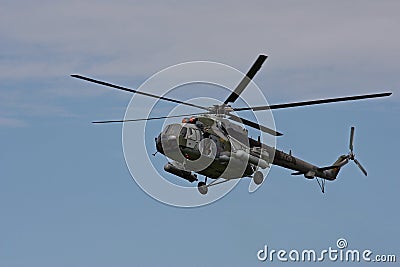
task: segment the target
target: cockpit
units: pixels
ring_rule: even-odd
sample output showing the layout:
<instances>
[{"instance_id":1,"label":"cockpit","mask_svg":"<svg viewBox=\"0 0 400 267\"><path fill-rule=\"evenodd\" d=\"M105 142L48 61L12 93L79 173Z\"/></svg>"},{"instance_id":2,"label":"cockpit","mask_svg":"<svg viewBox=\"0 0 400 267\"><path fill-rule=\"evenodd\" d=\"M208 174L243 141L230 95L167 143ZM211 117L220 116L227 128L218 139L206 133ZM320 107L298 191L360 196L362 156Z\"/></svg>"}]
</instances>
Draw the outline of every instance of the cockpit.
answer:
<instances>
[{"instance_id":1,"label":"cockpit","mask_svg":"<svg viewBox=\"0 0 400 267\"><path fill-rule=\"evenodd\" d=\"M179 147L195 148L201 140L202 138L201 132L196 125L188 123L181 124L173 124L167 125L156 139L156 147L159 152L164 153L166 148L176 149Z\"/></svg>"},{"instance_id":2,"label":"cockpit","mask_svg":"<svg viewBox=\"0 0 400 267\"><path fill-rule=\"evenodd\" d=\"M171 137L174 136L175 138L179 137L184 139L188 139L196 141L200 141L201 139L201 134L200 130L194 125L188 124L181 125L183 124L172 124L166 126L161 134L167 137L167 136Z\"/></svg>"}]
</instances>

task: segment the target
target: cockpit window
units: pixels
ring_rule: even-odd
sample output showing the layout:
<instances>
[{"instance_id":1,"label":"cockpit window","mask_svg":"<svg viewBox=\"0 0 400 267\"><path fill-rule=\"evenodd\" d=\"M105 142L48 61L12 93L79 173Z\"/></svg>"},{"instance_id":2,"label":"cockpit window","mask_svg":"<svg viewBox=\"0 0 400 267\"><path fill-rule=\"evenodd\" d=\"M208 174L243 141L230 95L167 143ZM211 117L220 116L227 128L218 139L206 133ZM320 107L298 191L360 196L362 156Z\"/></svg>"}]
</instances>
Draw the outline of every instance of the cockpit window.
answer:
<instances>
[{"instance_id":1,"label":"cockpit window","mask_svg":"<svg viewBox=\"0 0 400 267\"><path fill-rule=\"evenodd\" d=\"M179 133L181 126L178 124L171 124L173 125L168 125L164 130L164 134L169 135L174 135L178 133Z\"/></svg>"},{"instance_id":2,"label":"cockpit window","mask_svg":"<svg viewBox=\"0 0 400 267\"><path fill-rule=\"evenodd\" d=\"M188 131L187 138L193 140L197 140L198 142L201 138L200 131L197 129L189 128Z\"/></svg>"},{"instance_id":3,"label":"cockpit window","mask_svg":"<svg viewBox=\"0 0 400 267\"><path fill-rule=\"evenodd\" d=\"M180 136L185 137L186 137L187 132L187 128L185 127L183 127L180 132Z\"/></svg>"},{"instance_id":4,"label":"cockpit window","mask_svg":"<svg viewBox=\"0 0 400 267\"><path fill-rule=\"evenodd\" d=\"M167 133L170 127L170 125L168 125L164 128L163 132L166 133Z\"/></svg>"},{"instance_id":5,"label":"cockpit window","mask_svg":"<svg viewBox=\"0 0 400 267\"><path fill-rule=\"evenodd\" d=\"M191 128L187 129L189 130L188 135L188 139L196 140L195 139L194 130Z\"/></svg>"}]
</instances>

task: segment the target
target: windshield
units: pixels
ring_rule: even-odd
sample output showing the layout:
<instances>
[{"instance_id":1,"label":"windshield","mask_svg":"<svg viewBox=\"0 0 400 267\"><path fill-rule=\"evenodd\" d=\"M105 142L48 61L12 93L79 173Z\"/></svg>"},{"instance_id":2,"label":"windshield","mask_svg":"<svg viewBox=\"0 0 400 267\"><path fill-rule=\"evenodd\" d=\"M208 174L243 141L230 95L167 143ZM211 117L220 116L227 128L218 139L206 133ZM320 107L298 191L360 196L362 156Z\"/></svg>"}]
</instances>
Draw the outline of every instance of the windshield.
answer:
<instances>
[{"instance_id":1,"label":"windshield","mask_svg":"<svg viewBox=\"0 0 400 267\"><path fill-rule=\"evenodd\" d=\"M182 128L180 124L173 124L166 126L164 130L163 129L163 134L168 135L176 135L176 137L179 133L181 129Z\"/></svg>"}]
</instances>

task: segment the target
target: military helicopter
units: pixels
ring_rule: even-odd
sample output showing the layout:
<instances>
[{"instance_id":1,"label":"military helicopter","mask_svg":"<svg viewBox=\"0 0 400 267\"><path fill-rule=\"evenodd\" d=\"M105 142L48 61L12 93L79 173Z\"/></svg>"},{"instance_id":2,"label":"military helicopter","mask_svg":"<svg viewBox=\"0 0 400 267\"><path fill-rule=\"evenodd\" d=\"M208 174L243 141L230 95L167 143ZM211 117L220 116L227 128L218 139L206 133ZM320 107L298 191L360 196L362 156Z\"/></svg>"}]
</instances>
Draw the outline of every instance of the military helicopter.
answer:
<instances>
[{"instance_id":1,"label":"military helicopter","mask_svg":"<svg viewBox=\"0 0 400 267\"><path fill-rule=\"evenodd\" d=\"M280 132L231 113L249 110L256 111L271 110L356 100L385 97L390 96L392 92L359 95L271 105L239 108L231 107L235 102L257 73L268 56L260 54L246 75L222 104L206 107L174 99L143 92L76 74L70 75L75 78L113 88L163 100L204 110L204 112L183 118L181 123L168 124L155 139L156 152L163 154L169 161L164 167L165 171L184 179L192 183L198 181L198 191L202 194L207 194L209 187L235 179L251 177L256 185L260 185L264 181L263 173L259 170L269 168L272 164L295 171L291 175L301 175L309 179L316 179L322 192L325 193L325 181L331 181L335 180L341 168L350 161L354 162L366 177L367 171L355 157L353 145L355 127L351 127L350 134L349 151L348 155L341 155L331 166L319 167L293 156L291 152L286 153L266 144L262 143L259 136L257 140L248 136L248 130L242 124L274 136L282 136ZM178 116L153 117L155 118L97 121L92 123L131 122L145 120L164 119ZM204 181L199 181L198 174L205 177ZM213 182L207 183L207 178L212 178Z\"/></svg>"}]
</instances>

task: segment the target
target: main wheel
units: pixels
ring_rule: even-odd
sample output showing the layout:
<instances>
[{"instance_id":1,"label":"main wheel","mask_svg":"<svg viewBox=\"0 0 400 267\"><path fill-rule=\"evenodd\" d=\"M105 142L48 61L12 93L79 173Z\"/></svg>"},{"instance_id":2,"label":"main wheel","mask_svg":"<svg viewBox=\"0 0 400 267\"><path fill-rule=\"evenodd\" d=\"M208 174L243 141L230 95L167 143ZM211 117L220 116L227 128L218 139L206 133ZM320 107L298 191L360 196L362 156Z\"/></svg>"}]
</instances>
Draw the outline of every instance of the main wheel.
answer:
<instances>
[{"instance_id":1,"label":"main wheel","mask_svg":"<svg viewBox=\"0 0 400 267\"><path fill-rule=\"evenodd\" d=\"M264 179L263 175L260 171L256 171L253 176L253 180L256 185L260 185L263 181Z\"/></svg>"},{"instance_id":2,"label":"main wheel","mask_svg":"<svg viewBox=\"0 0 400 267\"><path fill-rule=\"evenodd\" d=\"M207 187L205 182L199 182L198 185L198 191L203 195L207 194L208 190L208 187Z\"/></svg>"}]
</instances>

